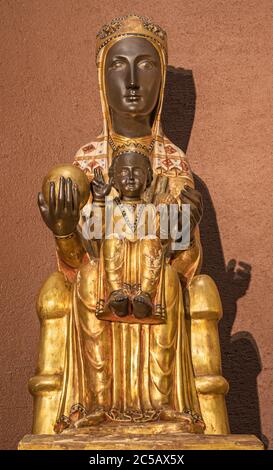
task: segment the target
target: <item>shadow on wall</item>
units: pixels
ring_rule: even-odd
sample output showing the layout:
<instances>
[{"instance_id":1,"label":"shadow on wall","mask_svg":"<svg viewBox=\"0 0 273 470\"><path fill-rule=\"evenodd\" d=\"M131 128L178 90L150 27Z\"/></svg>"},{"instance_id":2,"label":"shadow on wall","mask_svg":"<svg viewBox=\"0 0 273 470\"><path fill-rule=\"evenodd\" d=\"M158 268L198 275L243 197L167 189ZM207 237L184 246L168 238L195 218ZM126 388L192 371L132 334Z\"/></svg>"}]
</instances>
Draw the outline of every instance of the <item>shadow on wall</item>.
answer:
<instances>
[{"instance_id":1,"label":"shadow on wall","mask_svg":"<svg viewBox=\"0 0 273 470\"><path fill-rule=\"evenodd\" d=\"M226 266L214 207L207 187L200 177L194 174L196 188L202 193L204 204L204 215L200 225L201 239L204 253L202 273L210 275L217 284L223 305L223 317L219 324L219 330L221 345L223 375L229 382L230 390L226 398L231 431L231 433L246 434L254 434L262 440L267 448L269 440L262 434L260 418L259 402L257 386L257 377L262 370L262 366L258 349L255 340L249 332L241 332L231 335L232 327L236 317L237 309L237 300L246 294L251 278L251 266L243 261L237 264L235 260L230 260ZM196 91L192 71L169 66L167 70L165 97L162 116L162 120L165 134L186 153L195 116ZM199 157L206 158L206 154Z\"/></svg>"}]
</instances>

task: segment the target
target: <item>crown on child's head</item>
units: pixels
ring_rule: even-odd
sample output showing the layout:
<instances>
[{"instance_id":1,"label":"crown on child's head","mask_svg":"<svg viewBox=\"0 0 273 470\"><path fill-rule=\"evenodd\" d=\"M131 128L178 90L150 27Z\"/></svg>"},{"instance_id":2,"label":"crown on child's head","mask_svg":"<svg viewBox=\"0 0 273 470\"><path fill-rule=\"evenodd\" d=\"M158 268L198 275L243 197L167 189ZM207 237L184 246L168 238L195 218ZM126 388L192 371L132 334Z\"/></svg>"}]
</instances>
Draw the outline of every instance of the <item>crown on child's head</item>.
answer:
<instances>
[{"instance_id":1,"label":"crown on child's head","mask_svg":"<svg viewBox=\"0 0 273 470\"><path fill-rule=\"evenodd\" d=\"M137 142L127 142L123 144L116 147L113 151L113 153L112 157L115 158L123 154L131 153L135 153L143 155L148 158L150 157L150 152L147 146Z\"/></svg>"}]
</instances>

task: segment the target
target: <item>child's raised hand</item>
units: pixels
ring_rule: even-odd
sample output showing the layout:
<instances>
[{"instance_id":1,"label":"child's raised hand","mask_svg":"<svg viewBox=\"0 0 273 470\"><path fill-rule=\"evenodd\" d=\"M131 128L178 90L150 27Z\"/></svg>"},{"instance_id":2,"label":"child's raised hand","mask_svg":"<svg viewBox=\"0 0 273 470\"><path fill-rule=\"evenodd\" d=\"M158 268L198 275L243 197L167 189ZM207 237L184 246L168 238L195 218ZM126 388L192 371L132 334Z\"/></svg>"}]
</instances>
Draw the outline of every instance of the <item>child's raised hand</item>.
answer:
<instances>
[{"instance_id":1,"label":"child's raised hand","mask_svg":"<svg viewBox=\"0 0 273 470\"><path fill-rule=\"evenodd\" d=\"M95 168L94 171L94 177L90 185L90 186L94 201L104 201L105 197L110 194L110 193L112 186L112 179L110 179L108 183L105 183L104 177L101 169L99 168Z\"/></svg>"}]
</instances>

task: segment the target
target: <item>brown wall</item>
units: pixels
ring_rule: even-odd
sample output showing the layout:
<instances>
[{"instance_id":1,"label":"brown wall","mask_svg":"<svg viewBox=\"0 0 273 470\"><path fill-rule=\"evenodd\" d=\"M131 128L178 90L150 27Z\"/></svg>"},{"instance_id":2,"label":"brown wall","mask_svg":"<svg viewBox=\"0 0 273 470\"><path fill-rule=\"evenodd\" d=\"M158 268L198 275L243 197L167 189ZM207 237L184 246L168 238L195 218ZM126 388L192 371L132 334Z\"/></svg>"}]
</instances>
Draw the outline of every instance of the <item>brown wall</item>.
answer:
<instances>
[{"instance_id":1,"label":"brown wall","mask_svg":"<svg viewBox=\"0 0 273 470\"><path fill-rule=\"evenodd\" d=\"M76 150L97 135L101 126L101 118L94 55L95 34L99 27L114 17L133 12L152 17L167 30L169 39L170 64L187 70L170 70L168 74L167 105L169 116L166 129L175 142L186 148L193 170L206 184L199 180L198 185L203 191L206 207L203 229L205 250L204 271L213 274L221 292L225 312L221 327L224 372L232 384L228 404L233 432L264 434L273 444L272 387L273 378L272 357L273 328L272 309L272 206L272 149L273 73L272 50L272 0L171 0L168 7L166 0L105 1L97 0L2 0L0 8L2 59L1 115L4 125L1 164L1 355L0 403L1 411L1 447L14 448L20 438L31 429L32 401L27 389L27 381L34 371L37 355L39 326L35 311L35 300L41 283L55 268L54 245L51 235L41 221L36 204L36 194L40 187L43 175L57 162L71 161ZM226 273L224 263L232 258L249 263L252 267L251 280L233 282L232 275ZM175 112L175 119L169 114Z\"/></svg>"}]
</instances>

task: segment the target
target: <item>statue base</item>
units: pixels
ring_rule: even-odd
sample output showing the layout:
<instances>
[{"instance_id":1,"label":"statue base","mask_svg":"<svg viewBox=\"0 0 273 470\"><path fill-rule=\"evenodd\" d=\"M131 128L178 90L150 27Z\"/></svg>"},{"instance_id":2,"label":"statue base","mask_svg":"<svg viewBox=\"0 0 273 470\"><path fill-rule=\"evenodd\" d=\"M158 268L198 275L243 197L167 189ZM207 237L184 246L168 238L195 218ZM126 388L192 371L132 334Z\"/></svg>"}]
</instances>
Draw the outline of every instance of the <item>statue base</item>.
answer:
<instances>
[{"instance_id":1,"label":"statue base","mask_svg":"<svg viewBox=\"0 0 273 470\"><path fill-rule=\"evenodd\" d=\"M194 434L185 433L181 432L181 424L172 422L155 422L153 423L133 423L128 424L122 423L107 423L86 428L66 431L61 434L48 435L25 435L18 445L18 450L134 450L265 450L262 443L255 435L216 435Z\"/></svg>"}]
</instances>

